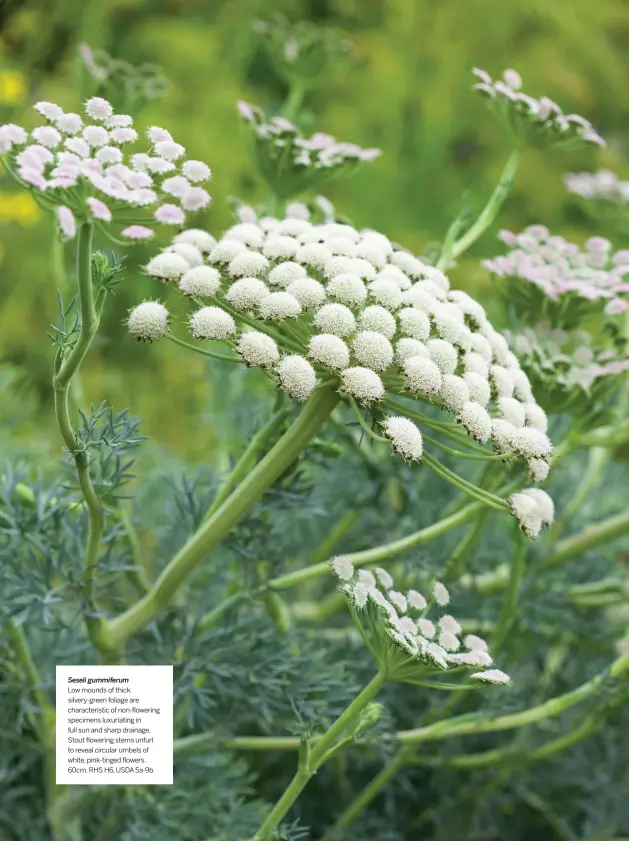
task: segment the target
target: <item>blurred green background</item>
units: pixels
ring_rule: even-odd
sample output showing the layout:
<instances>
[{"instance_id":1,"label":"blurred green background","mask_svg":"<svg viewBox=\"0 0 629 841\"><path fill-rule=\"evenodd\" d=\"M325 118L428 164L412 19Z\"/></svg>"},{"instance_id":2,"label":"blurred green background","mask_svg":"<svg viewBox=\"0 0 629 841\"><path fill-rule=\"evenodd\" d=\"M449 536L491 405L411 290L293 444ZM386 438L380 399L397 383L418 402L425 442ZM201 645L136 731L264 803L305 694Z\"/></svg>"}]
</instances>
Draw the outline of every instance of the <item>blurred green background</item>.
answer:
<instances>
[{"instance_id":1,"label":"blurred green background","mask_svg":"<svg viewBox=\"0 0 629 841\"><path fill-rule=\"evenodd\" d=\"M473 65L496 75L511 66L523 75L525 92L553 97L566 111L584 114L608 140L608 149L575 154L531 152L498 224L455 269L454 281L490 304L489 278L478 259L501 251L494 234L500 226L517 229L536 221L579 241L594 233L568 200L561 179L566 171L607 167L623 172L627 142L629 10L627 0L306 0L279 2L248 0L5 0L0 3L0 121L35 125L28 108L39 99L56 101L69 111L79 109L76 81L77 46L83 42L132 63L158 63L171 84L165 98L146 107L140 126L165 125L194 157L207 161L214 171L211 208L193 223L216 233L232 221L229 196L253 203L264 198L264 190L251 165L235 102L240 98L278 111L286 93L254 29L254 22L280 12L294 21L307 20L341 29L356 48L357 58L351 69L326 75L320 88L307 97L302 129L332 133L339 139L382 148L384 154L373 165L327 189L326 196L358 225L376 228L419 253L441 237L464 203L479 209L493 188L509 150L509 140L471 89ZM0 459L17 453L57 458L59 444L52 418L50 384L52 356L45 334L56 317L59 268L55 261L52 219L41 214L31 200L0 177ZM85 404L106 399L118 410L128 406L143 419L143 432L189 460L206 459L213 446L212 427L199 428L201 414L225 393L225 378L213 377L211 365L174 347L142 347L126 337L122 322L128 308L146 297L166 294L137 270L156 247L132 249L127 257L124 280L108 309L101 335L82 370ZM186 312L175 298L172 306L181 316Z\"/></svg>"}]
</instances>

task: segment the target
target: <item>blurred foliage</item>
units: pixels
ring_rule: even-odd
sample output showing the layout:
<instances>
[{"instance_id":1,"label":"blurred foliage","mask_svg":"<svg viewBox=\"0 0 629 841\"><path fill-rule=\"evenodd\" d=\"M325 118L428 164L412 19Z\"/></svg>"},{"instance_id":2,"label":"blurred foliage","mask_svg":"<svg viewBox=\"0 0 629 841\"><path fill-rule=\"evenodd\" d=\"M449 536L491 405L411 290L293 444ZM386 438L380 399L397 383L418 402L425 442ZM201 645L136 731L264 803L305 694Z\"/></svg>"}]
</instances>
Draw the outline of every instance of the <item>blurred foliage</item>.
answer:
<instances>
[{"instance_id":1,"label":"blurred foliage","mask_svg":"<svg viewBox=\"0 0 629 841\"><path fill-rule=\"evenodd\" d=\"M579 238L584 219L566 198L561 176L568 170L622 167L628 113L626 47L629 40L629 18L624 0L509 1L349 0L212 0L5 0L0 6L0 120L29 124L28 106L40 99L52 99L68 109L78 109L77 53L80 44L107 51L116 61L159 66L171 84L164 99L147 103L140 124L175 126L193 155L208 161L214 170L213 205L200 221L218 231L230 222L229 196L252 202L263 198L263 186L252 177L236 103L239 97L277 111L287 91L254 23L279 15L331 27L348 39L357 54L349 67L344 56L306 97L302 130L330 132L340 139L383 148L382 158L340 186L330 186L329 196L355 224L372 226L419 252L440 238L466 202L476 210L491 191L509 150L508 141L479 98L471 94L471 67L484 66L494 75L510 65L522 73L525 91L552 96L567 112L575 111L589 118L608 140L608 150L573 154L531 152L499 223L514 230L539 220L566 236ZM107 313L102 339L89 358L83 382L86 400L109 396L115 405L129 405L144 418L144 430L193 459L207 453L214 437L211 428L198 429L197 412L216 394L201 362L184 358L173 347L144 349L129 340L120 326L127 308L149 293L153 283L136 272L150 252L140 245L128 256L124 281ZM2 178L0 185L0 361L15 384L37 394L33 410L49 418L51 353L44 350L43 339L53 313L60 268L49 220ZM478 290L489 285L489 275L479 267L478 257L494 254L500 246L490 233L456 269L455 283ZM177 411L163 414L159 409L165 389Z\"/></svg>"}]
</instances>

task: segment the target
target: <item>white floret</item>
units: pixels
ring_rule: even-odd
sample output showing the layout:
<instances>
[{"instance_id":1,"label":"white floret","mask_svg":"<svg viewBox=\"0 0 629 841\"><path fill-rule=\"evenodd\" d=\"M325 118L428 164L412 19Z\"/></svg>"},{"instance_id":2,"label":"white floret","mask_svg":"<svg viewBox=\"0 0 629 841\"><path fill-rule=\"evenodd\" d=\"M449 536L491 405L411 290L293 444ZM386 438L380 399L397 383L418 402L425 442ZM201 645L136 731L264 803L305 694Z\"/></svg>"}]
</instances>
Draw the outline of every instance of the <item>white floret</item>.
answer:
<instances>
[{"instance_id":1,"label":"white floret","mask_svg":"<svg viewBox=\"0 0 629 841\"><path fill-rule=\"evenodd\" d=\"M472 332L471 337L471 350L479 355L489 363L491 363L493 358L493 354L491 346L486 338L478 332Z\"/></svg>"},{"instance_id":2,"label":"white floret","mask_svg":"<svg viewBox=\"0 0 629 841\"><path fill-rule=\"evenodd\" d=\"M439 369L432 359L421 356L415 356L407 359L402 365L405 376L405 387L408 391L415 392L419 392L431 396L438 394L442 381L442 376Z\"/></svg>"},{"instance_id":3,"label":"white floret","mask_svg":"<svg viewBox=\"0 0 629 841\"><path fill-rule=\"evenodd\" d=\"M465 371L468 372L477 374L487 380L489 376L489 364L479 353L473 352L469 352L465 354L463 361Z\"/></svg>"},{"instance_id":4,"label":"white floret","mask_svg":"<svg viewBox=\"0 0 629 841\"><path fill-rule=\"evenodd\" d=\"M439 391L439 395L443 408L447 411L456 414L461 411L464 405L469 401L470 397L468 385L463 378L453 374L443 374L441 387Z\"/></svg>"},{"instance_id":5,"label":"white floret","mask_svg":"<svg viewBox=\"0 0 629 841\"><path fill-rule=\"evenodd\" d=\"M471 348L471 332L464 323L445 309L446 305L442 305L435 309L432 318L438 335L442 339L465 350Z\"/></svg>"},{"instance_id":6,"label":"white floret","mask_svg":"<svg viewBox=\"0 0 629 841\"><path fill-rule=\"evenodd\" d=\"M344 370L341 375L342 386L345 391L363 405L369 405L380 400L384 395L385 391L383 383L378 374L368 368L360 367L352 367Z\"/></svg>"},{"instance_id":7,"label":"white floret","mask_svg":"<svg viewBox=\"0 0 629 841\"><path fill-rule=\"evenodd\" d=\"M414 284L411 288L402 293L402 301L404 305L414 308L430 316L439 305L439 301L434 296L424 289L421 288L418 284Z\"/></svg>"},{"instance_id":8,"label":"white floret","mask_svg":"<svg viewBox=\"0 0 629 841\"><path fill-rule=\"evenodd\" d=\"M451 290L448 296L449 300L455 302L466 315L479 327L487 321L487 317L484 308L467 293L461 290Z\"/></svg>"},{"instance_id":9,"label":"white floret","mask_svg":"<svg viewBox=\"0 0 629 841\"><path fill-rule=\"evenodd\" d=\"M279 235L271 235L265 242L262 250L264 255L271 260L288 260L296 255L298 247L296 242L292 237Z\"/></svg>"},{"instance_id":10,"label":"white floret","mask_svg":"<svg viewBox=\"0 0 629 841\"><path fill-rule=\"evenodd\" d=\"M412 307L408 307L400 310L398 316L401 331L404 335L417 340L423 341L427 340L430 334L430 321L427 315L423 312Z\"/></svg>"},{"instance_id":11,"label":"white floret","mask_svg":"<svg viewBox=\"0 0 629 841\"><path fill-rule=\"evenodd\" d=\"M491 346L494 359L498 364L508 366L510 357L509 356L510 351L506 339L492 328L486 330L484 334ZM490 327L487 323L486 327Z\"/></svg>"},{"instance_id":12,"label":"white floret","mask_svg":"<svg viewBox=\"0 0 629 841\"><path fill-rule=\"evenodd\" d=\"M326 299L326 292L325 288L320 282L308 277L303 277L295 280L290 283L286 289L286 291L294 296L299 302L303 310L306 310L321 306Z\"/></svg>"},{"instance_id":13,"label":"white floret","mask_svg":"<svg viewBox=\"0 0 629 841\"><path fill-rule=\"evenodd\" d=\"M255 367L273 367L279 360L279 352L276 342L270 337L263 333L256 331L246 331L239 338L236 349L249 365Z\"/></svg>"},{"instance_id":14,"label":"white floret","mask_svg":"<svg viewBox=\"0 0 629 841\"><path fill-rule=\"evenodd\" d=\"M343 337L349 336L356 329L356 321L354 316L350 309L341 304L325 304L316 314L314 320L315 326L324 333L329 333Z\"/></svg>"},{"instance_id":15,"label":"white floret","mask_svg":"<svg viewBox=\"0 0 629 841\"><path fill-rule=\"evenodd\" d=\"M392 339L396 331L397 327L395 317L387 310L383 307L376 305L366 307L362 312L359 318L358 324L360 329L374 331L380 333L388 339Z\"/></svg>"},{"instance_id":16,"label":"white floret","mask_svg":"<svg viewBox=\"0 0 629 841\"><path fill-rule=\"evenodd\" d=\"M406 596L409 607L417 610L421 611L425 610L427 606L427 602L425 598L422 594L415 590L411 588L408 592Z\"/></svg>"},{"instance_id":17,"label":"white floret","mask_svg":"<svg viewBox=\"0 0 629 841\"><path fill-rule=\"evenodd\" d=\"M272 285L282 288L287 288L293 281L307 277L307 271L303 266L295 262L289 261L280 264L272 269L268 275L268 282Z\"/></svg>"},{"instance_id":18,"label":"white floret","mask_svg":"<svg viewBox=\"0 0 629 841\"><path fill-rule=\"evenodd\" d=\"M506 420L500 419L492 419L491 424L492 428L491 437L493 446L496 451L501 454L510 453L513 449L513 436L517 429L514 425Z\"/></svg>"},{"instance_id":19,"label":"white floret","mask_svg":"<svg viewBox=\"0 0 629 841\"><path fill-rule=\"evenodd\" d=\"M423 451L423 441L420 429L409 419L402 417L389 416L384 419L381 424L386 436L390 439L394 449L406 459L410 461L421 459Z\"/></svg>"},{"instance_id":20,"label":"white floret","mask_svg":"<svg viewBox=\"0 0 629 841\"><path fill-rule=\"evenodd\" d=\"M324 244L316 243L310 243L299 247L295 255L295 260L300 263L316 268L320 270L324 269L332 259L332 255L329 249Z\"/></svg>"},{"instance_id":21,"label":"white floret","mask_svg":"<svg viewBox=\"0 0 629 841\"><path fill-rule=\"evenodd\" d=\"M369 295L380 305L393 312L397 310L403 303L403 294L398 285L395 281L385 278L381 278L373 281L368 288Z\"/></svg>"},{"instance_id":22,"label":"white floret","mask_svg":"<svg viewBox=\"0 0 629 841\"><path fill-rule=\"evenodd\" d=\"M130 333L141 341L152 342L157 341L167 335L169 327L169 313L164 305L156 301L145 301L132 309L127 320L127 327Z\"/></svg>"},{"instance_id":23,"label":"white floret","mask_svg":"<svg viewBox=\"0 0 629 841\"><path fill-rule=\"evenodd\" d=\"M304 402L310 396L316 385L316 372L310 363L300 355L291 355L284 357L276 369L279 377L281 388L297 401Z\"/></svg>"},{"instance_id":24,"label":"white floret","mask_svg":"<svg viewBox=\"0 0 629 841\"><path fill-rule=\"evenodd\" d=\"M380 585L387 590L390 590L394 585L394 581L392 577L388 571L380 567L375 567L374 572Z\"/></svg>"},{"instance_id":25,"label":"white floret","mask_svg":"<svg viewBox=\"0 0 629 841\"><path fill-rule=\"evenodd\" d=\"M280 221L274 228L274 232L284 235L288 235L294 237L298 237L307 231L311 230L312 227L308 221L292 217Z\"/></svg>"},{"instance_id":26,"label":"white floret","mask_svg":"<svg viewBox=\"0 0 629 841\"><path fill-rule=\"evenodd\" d=\"M240 223L227 230L223 236L223 241L227 241L234 240L239 242L249 248L261 248L264 242L264 233L257 225L250 223Z\"/></svg>"},{"instance_id":27,"label":"white floret","mask_svg":"<svg viewBox=\"0 0 629 841\"><path fill-rule=\"evenodd\" d=\"M532 458L527 461L527 472L536 483L541 483L545 481L549 473L550 469L549 464L542 459Z\"/></svg>"},{"instance_id":28,"label":"white floret","mask_svg":"<svg viewBox=\"0 0 629 841\"><path fill-rule=\"evenodd\" d=\"M513 397L499 397L496 403L499 414L502 419L509 422L515 427L519 428L524 426L526 417L525 406Z\"/></svg>"},{"instance_id":29,"label":"white floret","mask_svg":"<svg viewBox=\"0 0 629 841\"><path fill-rule=\"evenodd\" d=\"M350 258L350 264L349 273L356 275L366 282L370 282L376 280L377 272L373 265L368 261L359 257Z\"/></svg>"},{"instance_id":30,"label":"white floret","mask_svg":"<svg viewBox=\"0 0 629 841\"><path fill-rule=\"evenodd\" d=\"M301 314L302 309L298 299L286 291L279 291L270 293L262 298L259 305L259 311L262 318L277 321L282 321L288 318L294 318Z\"/></svg>"},{"instance_id":31,"label":"white floret","mask_svg":"<svg viewBox=\"0 0 629 841\"><path fill-rule=\"evenodd\" d=\"M539 515L543 523L549 525L553 524L555 512L553 500L545 491L537 488L531 488L520 491L520 495L525 495L534 501L538 508Z\"/></svg>"},{"instance_id":32,"label":"white floret","mask_svg":"<svg viewBox=\"0 0 629 841\"><path fill-rule=\"evenodd\" d=\"M470 402L465 403L458 416L458 419L470 436L480 443L484 443L489 440L492 430L491 419L485 409L477 403Z\"/></svg>"},{"instance_id":33,"label":"white floret","mask_svg":"<svg viewBox=\"0 0 629 841\"><path fill-rule=\"evenodd\" d=\"M239 255L247 252L246 246L238 240L221 240L211 250L208 257L209 262L220 264L228 264Z\"/></svg>"},{"instance_id":34,"label":"white floret","mask_svg":"<svg viewBox=\"0 0 629 841\"><path fill-rule=\"evenodd\" d=\"M216 245L216 240L208 233L200 229L188 229L176 235L173 240L173 244L183 243L192 245L198 249L203 253L209 254Z\"/></svg>"},{"instance_id":35,"label":"white floret","mask_svg":"<svg viewBox=\"0 0 629 841\"><path fill-rule=\"evenodd\" d=\"M520 429L513 435L513 449L524 457L528 461L529 459L538 458L544 459L550 457L552 450L552 445L546 434L538 430L527 427Z\"/></svg>"},{"instance_id":36,"label":"white floret","mask_svg":"<svg viewBox=\"0 0 629 841\"><path fill-rule=\"evenodd\" d=\"M190 268L188 261L180 255L170 252L164 252L152 258L146 266L145 270L151 277L155 277L167 281L172 281L180 279Z\"/></svg>"},{"instance_id":37,"label":"white floret","mask_svg":"<svg viewBox=\"0 0 629 841\"><path fill-rule=\"evenodd\" d=\"M236 309L240 311L244 311L256 309L260 304L264 298L270 294L266 284L258 278L249 277L240 279L233 283L226 293L225 296L228 302Z\"/></svg>"},{"instance_id":38,"label":"white floret","mask_svg":"<svg viewBox=\"0 0 629 841\"><path fill-rule=\"evenodd\" d=\"M421 342L415 339L409 338L402 338L395 344L395 360L398 366L403 367L404 362L414 356L422 356L430 360L428 351L425 345Z\"/></svg>"},{"instance_id":39,"label":"white floret","mask_svg":"<svg viewBox=\"0 0 629 841\"><path fill-rule=\"evenodd\" d=\"M255 276L260 276L268 269L269 263L266 257L259 253L254 251L245 250L240 253L229 262L228 271L232 277Z\"/></svg>"},{"instance_id":40,"label":"white floret","mask_svg":"<svg viewBox=\"0 0 629 841\"><path fill-rule=\"evenodd\" d=\"M412 282L409 277L397 267L387 263L382 270L377 274L376 280L385 279L394 281L403 292L410 289L412 285Z\"/></svg>"},{"instance_id":41,"label":"white floret","mask_svg":"<svg viewBox=\"0 0 629 841\"><path fill-rule=\"evenodd\" d=\"M390 257L391 264L401 269L404 273L413 278L419 278L424 276L423 271L426 267L422 262L412 255L403 251L395 251Z\"/></svg>"},{"instance_id":42,"label":"white floret","mask_svg":"<svg viewBox=\"0 0 629 841\"><path fill-rule=\"evenodd\" d=\"M440 370L442 374L452 374L456 370L458 363L458 353L455 347L448 342L442 339L430 339L426 344L430 357Z\"/></svg>"},{"instance_id":43,"label":"white floret","mask_svg":"<svg viewBox=\"0 0 629 841\"><path fill-rule=\"evenodd\" d=\"M203 254L193 245L185 243L177 243L167 248L165 253L175 253L184 257L191 267L198 267L203 265Z\"/></svg>"},{"instance_id":44,"label":"white floret","mask_svg":"<svg viewBox=\"0 0 629 841\"><path fill-rule=\"evenodd\" d=\"M488 380L479 374L472 371L466 371L463 376L469 390L470 400L481 405L486 408L491 396L491 388Z\"/></svg>"},{"instance_id":45,"label":"white floret","mask_svg":"<svg viewBox=\"0 0 629 841\"><path fill-rule=\"evenodd\" d=\"M531 538L535 538L539 535L542 524L542 518L540 513L538 504L529 496L519 493L515 493L509 497L509 501L512 513L517 520L520 527L525 534Z\"/></svg>"},{"instance_id":46,"label":"white floret","mask_svg":"<svg viewBox=\"0 0 629 841\"><path fill-rule=\"evenodd\" d=\"M333 237L325 241L333 256L339 256L352 257L356 256L357 248L355 243L345 237Z\"/></svg>"},{"instance_id":47,"label":"white floret","mask_svg":"<svg viewBox=\"0 0 629 841\"><path fill-rule=\"evenodd\" d=\"M511 398L514 392L514 386L513 379L509 370L500 365L494 364L490 366L490 377L497 397L504 397Z\"/></svg>"},{"instance_id":48,"label":"white floret","mask_svg":"<svg viewBox=\"0 0 629 841\"><path fill-rule=\"evenodd\" d=\"M194 338L198 339L213 340L224 340L233 335L236 331L236 326L233 317L218 307L210 306L200 309L191 315L189 321L190 330Z\"/></svg>"},{"instance_id":49,"label":"white floret","mask_svg":"<svg viewBox=\"0 0 629 841\"><path fill-rule=\"evenodd\" d=\"M340 303L350 307L358 307L365 301L367 294L367 290L362 280L356 275L345 273L341 273L333 277L327 285L326 290L328 295L336 300Z\"/></svg>"},{"instance_id":50,"label":"white floret","mask_svg":"<svg viewBox=\"0 0 629 841\"><path fill-rule=\"evenodd\" d=\"M382 371L389 367L393 361L393 348L390 342L382 334L372 331L362 331L357 334L352 343L352 352L358 362L374 371Z\"/></svg>"},{"instance_id":51,"label":"white floret","mask_svg":"<svg viewBox=\"0 0 629 841\"><path fill-rule=\"evenodd\" d=\"M376 269L381 270L385 265L387 261L387 253L373 241L363 239L356 247L356 256L365 260L369 263Z\"/></svg>"},{"instance_id":52,"label":"white floret","mask_svg":"<svg viewBox=\"0 0 629 841\"><path fill-rule=\"evenodd\" d=\"M183 275L179 283L179 288L182 293L190 297L205 298L209 298L215 296L220 289L221 281L220 273L212 267L201 265L196 267L192 268Z\"/></svg>"},{"instance_id":53,"label":"white floret","mask_svg":"<svg viewBox=\"0 0 629 841\"><path fill-rule=\"evenodd\" d=\"M497 684L507 684L511 682L510 677L505 673L499 670L496 669L492 670L488 670L481 672L475 673L470 676L473 679L479 680L483 682Z\"/></svg>"},{"instance_id":54,"label":"white floret","mask_svg":"<svg viewBox=\"0 0 629 841\"><path fill-rule=\"evenodd\" d=\"M325 365L333 370L339 371L349 367L350 355L348 347L340 337L332 334L320 334L312 337L309 344L308 353L309 357L315 362Z\"/></svg>"},{"instance_id":55,"label":"white floret","mask_svg":"<svg viewBox=\"0 0 629 841\"><path fill-rule=\"evenodd\" d=\"M548 429L548 418L544 410L535 402L526 402L524 405L526 417L526 425L543 433L546 433Z\"/></svg>"},{"instance_id":56,"label":"white floret","mask_svg":"<svg viewBox=\"0 0 629 841\"><path fill-rule=\"evenodd\" d=\"M517 367L518 368L511 368L510 371L514 384L515 392L516 397L524 402L528 402L533 401L533 395L530 382L526 374L521 368Z\"/></svg>"},{"instance_id":57,"label":"white floret","mask_svg":"<svg viewBox=\"0 0 629 841\"><path fill-rule=\"evenodd\" d=\"M354 575L354 567L349 557L345 556L336 556L331 559L330 562L332 569L341 581L350 581Z\"/></svg>"}]
</instances>

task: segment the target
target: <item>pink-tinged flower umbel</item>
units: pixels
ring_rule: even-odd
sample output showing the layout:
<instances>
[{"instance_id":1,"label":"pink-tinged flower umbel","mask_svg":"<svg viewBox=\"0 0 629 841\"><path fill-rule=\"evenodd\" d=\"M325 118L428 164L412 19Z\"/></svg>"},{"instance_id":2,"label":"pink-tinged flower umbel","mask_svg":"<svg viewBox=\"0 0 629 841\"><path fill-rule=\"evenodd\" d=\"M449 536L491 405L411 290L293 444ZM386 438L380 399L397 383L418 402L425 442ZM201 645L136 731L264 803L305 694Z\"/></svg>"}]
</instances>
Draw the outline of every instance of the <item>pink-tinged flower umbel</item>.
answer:
<instances>
[{"instance_id":1,"label":"pink-tinged flower umbel","mask_svg":"<svg viewBox=\"0 0 629 841\"><path fill-rule=\"evenodd\" d=\"M239 100L237 106L241 117L251 126L255 148L255 157L262 174L279 197L287 198L308 189L315 188L334 177L351 172L359 165L373 161L381 154L381 150L373 148L364 149L353 143L340 142L330 135L318 132L309 137L304 137L293 123L283 117L268 118L260 108Z\"/></svg>"},{"instance_id":2,"label":"pink-tinged flower umbel","mask_svg":"<svg viewBox=\"0 0 629 841\"><path fill-rule=\"evenodd\" d=\"M473 72L479 81L474 86L474 90L486 98L491 109L506 127L519 139L531 145L542 148L555 147L570 149L576 149L588 146L604 146L605 142L589 121L577 114L565 114L557 103L545 96L537 98L521 92L522 80L517 71L510 69L505 71L502 80L494 81L486 71L475 68Z\"/></svg>"},{"instance_id":3,"label":"pink-tinged flower umbel","mask_svg":"<svg viewBox=\"0 0 629 841\"><path fill-rule=\"evenodd\" d=\"M210 195L200 184L211 178L211 169L202 161L186 160L184 147L174 141L167 129L153 127L148 131L148 151L140 152L135 148L139 137L128 114L115 114L112 105L102 97L92 97L85 102L83 115L67 114L55 103L39 102L33 108L47 121L29 134L21 127L11 124L0 126L0 156L7 172L32 193L34 200L47 209L56 209L62 237L69 239L75 235L77 225L90 221L108 236L113 225L121 227L121 236L131 240L148 239L151 226L160 223L180 227L184 225L187 212L196 212L210 204ZM166 196L165 181L179 179L181 189Z\"/></svg>"},{"instance_id":4,"label":"pink-tinged flower umbel","mask_svg":"<svg viewBox=\"0 0 629 841\"><path fill-rule=\"evenodd\" d=\"M616 315L625 312L629 298L629 253L625 250L614 253L610 242L602 237L590 237L583 249L560 236L552 235L543 225L532 225L519 234L502 230L499 237L513 249L508 254L484 261L484 266L505 284L504 291L517 306L518 314L533 324L546 319L556 328L572 329L587 315Z\"/></svg>"}]
</instances>

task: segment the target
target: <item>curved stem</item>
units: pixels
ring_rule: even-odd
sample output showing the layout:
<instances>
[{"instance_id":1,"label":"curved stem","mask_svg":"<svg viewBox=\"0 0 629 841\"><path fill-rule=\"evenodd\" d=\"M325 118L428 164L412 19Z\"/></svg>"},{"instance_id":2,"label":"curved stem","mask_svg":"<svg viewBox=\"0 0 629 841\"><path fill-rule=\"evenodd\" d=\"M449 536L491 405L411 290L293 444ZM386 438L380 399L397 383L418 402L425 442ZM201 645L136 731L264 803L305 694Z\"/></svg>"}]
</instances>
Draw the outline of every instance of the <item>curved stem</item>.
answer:
<instances>
[{"instance_id":1,"label":"curved stem","mask_svg":"<svg viewBox=\"0 0 629 841\"><path fill-rule=\"evenodd\" d=\"M109 623L111 645L115 648L121 647L129 637L149 624L167 609L178 590L207 553L218 544L300 454L335 408L339 399L336 391L330 388L314 392L296 420L278 442L256 466L219 508L209 517L167 565L147 595L130 608Z\"/></svg>"},{"instance_id":2,"label":"curved stem","mask_svg":"<svg viewBox=\"0 0 629 841\"><path fill-rule=\"evenodd\" d=\"M509 508L506 502L498 497L469 482L456 474L443 465L436 459L428 453L424 452L422 460L433 472L462 492L476 499L483 504L505 513L509 513Z\"/></svg>"},{"instance_id":3,"label":"curved stem","mask_svg":"<svg viewBox=\"0 0 629 841\"><path fill-rule=\"evenodd\" d=\"M253 837L252 841L267 841L318 769L330 755L347 729L354 723L362 710L378 693L386 682L386 678L380 671L336 720L329 729L302 758L297 771L292 780L259 829Z\"/></svg>"},{"instance_id":4,"label":"curved stem","mask_svg":"<svg viewBox=\"0 0 629 841\"><path fill-rule=\"evenodd\" d=\"M550 568L578 556L595 547L608 542L620 536L629 532L629 510L628 510L597 523L586 527L580 532L559 542L552 554L545 559L541 566L542 570Z\"/></svg>"},{"instance_id":5,"label":"curved stem","mask_svg":"<svg viewBox=\"0 0 629 841\"><path fill-rule=\"evenodd\" d=\"M69 415L69 391L71 383L86 355L99 326L99 313L94 302L91 268L93 230L91 224L82 224L78 232L77 259L77 272L78 292L81 320L78 340L65 360L61 360L57 371L53 379L55 415L60 432L70 455L74 459L78 484L86 504L88 513L88 532L85 552L83 581L81 592L83 615L88 634L94 646L102 651L106 648L106 627L104 621L97 614L95 603L95 585L101 541L105 523L104 510L92 483L89 471L89 453L79 442L72 426Z\"/></svg>"},{"instance_id":6,"label":"curved stem","mask_svg":"<svg viewBox=\"0 0 629 841\"><path fill-rule=\"evenodd\" d=\"M510 570L510 574L503 600L500 613L492 639L491 646L491 651L498 651L502 646L516 618L520 586L525 573L528 545L525 537L517 532L516 540L520 545L516 547Z\"/></svg>"},{"instance_id":7,"label":"curved stem","mask_svg":"<svg viewBox=\"0 0 629 841\"><path fill-rule=\"evenodd\" d=\"M178 345L207 357L235 363L242 364L242 360L237 357L217 351L211 351L207 349L195 346L180 339L169 333L166 338Z\"/></svg>"},{"instance_id":8,"label":"curved stem","mask_svg":"<svg viewBox=\"0 0 629 841\"><path fill-rule=\"evenodd\" d=\"M456 241L452 246L448 257L455 259L469 249L485 232L494 221L502 205L512 188L522 157L522 153L516 149L510 155L501 174L499 182L487 203L474 223L461 238Z\"/></svg>"}]
</instances>

